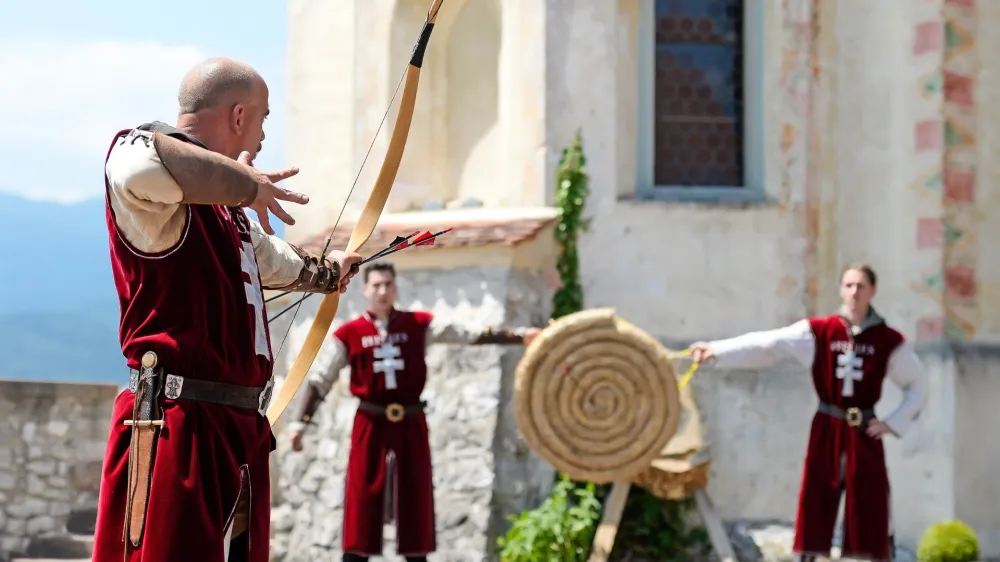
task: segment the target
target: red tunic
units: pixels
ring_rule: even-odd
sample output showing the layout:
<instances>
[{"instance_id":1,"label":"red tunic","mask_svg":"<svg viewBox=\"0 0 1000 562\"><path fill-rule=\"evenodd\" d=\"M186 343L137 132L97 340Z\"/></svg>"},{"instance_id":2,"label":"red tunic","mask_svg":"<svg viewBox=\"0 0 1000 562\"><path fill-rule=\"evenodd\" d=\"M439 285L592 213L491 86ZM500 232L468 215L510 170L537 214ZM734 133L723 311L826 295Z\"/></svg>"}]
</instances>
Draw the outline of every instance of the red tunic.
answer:
<instances>
[{"instance_id":1,"label":"red tunic","mask_svg":"<svg viewBox=\"0 0 1000 562\"><path fill-rule=\"evenodd\" d=\"M397 553L406 556L420 556L434 551L436 547L432 471L428 430L424 413L407 413L400 422L391 422L383 415L359 409L355 417L345 485L343 552L374 556L382 554L383 511L387 456L391 454L395 460L394 481L395 498L393 515L397 525ZM382 406L397 403L405 406L418 403L426 381L427 370L425 360L427 330L432 318L430 313L393 310L383 338L369 313L341 326L334 334L346 347L351 371L350 391L359 399ZM385 373L386 356L396 370L392 375ZM394 376L396 389L387 389L386 378ZM393 354L403 362L392 364Z\"/></svg>"},{"instance_id":2,"label":"red tunic","mask_svg":"<svg viewBox=\"0 0 1000 562\"><path fill-rule=\"evenodd\" d=\"M121 309L120 340L127 365L137 369L144 352L154 350L166 372L188 377L247 386L265 386L272 373L271 353L258 271L244 210L220 206L190 205L182 239L173 248L154 255L141 253L120 235L110 203L106 202L112 269ZM130 549L126 561L159 562L223 560L225 534L241 487L241 479L250 479L251 506L248 534L250 545L248 561L267 562L269 555L269 516L270 502L268 457L274 442L267 420L255 411L202 402L164 399L163 406L164 425L157 440L144 533L138 549ZM122 424L132 416L134 394L125 389L117 399L112 417L101 482L93 561L120 562L123 557L130 428ZM115 142L128 130L117 133Z\"/></svg>"},{"instance_id":3,"label":"red tunic","mask_svg":"<svg viewBox=\"0 0 1000 562\"><path fill-rule=\"evenodd\" d=\"M825 555L829 553L842 490L846 497L842 556L852 558L890 560L890 490L882 441L870 437L859 428L852 428L843 420L817 411L812 422L799 502L794 549L799 554ZM879 400L891 353L905 340L901 334L882 323L868 327L852 337L845 319L835 316L809 319L817 347L813 367L813 381L819 400L843 408L873 409ZM857 359L845 369L838 369L838 356L844 356L843 362L850 363L852 350Z\"/></svg>"}]
</instances>

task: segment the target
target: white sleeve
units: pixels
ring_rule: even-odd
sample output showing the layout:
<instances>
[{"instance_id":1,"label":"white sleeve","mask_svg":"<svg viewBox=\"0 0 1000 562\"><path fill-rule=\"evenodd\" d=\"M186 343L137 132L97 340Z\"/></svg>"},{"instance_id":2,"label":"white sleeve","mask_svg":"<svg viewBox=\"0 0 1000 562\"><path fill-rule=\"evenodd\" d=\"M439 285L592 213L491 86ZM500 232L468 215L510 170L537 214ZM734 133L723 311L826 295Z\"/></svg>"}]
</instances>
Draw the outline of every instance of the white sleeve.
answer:
<instances>
[{"instance_id":1,"label":"white sleeve","mask_svg":"<svg viewBox=\"0 0 1000 562\"><path fill-rule=\"evenodd\" d=\"M903 391L903 400L892 413L883 420L899 437L903 437L911 429L925 405L928 397L928 383L925 371L913 348L908 342L904 342L893 353L890 357L887 369L887 377L898 387Z\"/></svg>"},{"instance_id":2,"label":"white sleeve","mask_svg":"<svg viewBox=\"0 0 1000 562\"><path fill-rule=\"evenodd\" d=\"M262 287L283 287L297 280L304 265L302 258L291 247L288 243L275 236L268 235L258 222L248 218L250 225L250 234L257 259Z\"/></svg>"},{"instance_id":3,"label":"white sleeve","mask_svg":"<svg viewBox=\"0 0 1000 562\"><path fill-rule=\"evenodd\" d=\"M803 366L811 366L815 356L815 340L809 321L805 319L788 326L774 330L754 332L728 339L713 341L709 345L715 357L715 366L724 369L752 369L770 366L784 359L794 359Z\"/></svg>"},{"instance_id":4,"label":"white sleeve","mask_svg":"<svg viewBox=\"0 0 1000 562\"><path fill-rule=\"evenodd\" d=\"M119 227L128 241L141 251L152 253L165 250L173 246L181 239L186 219L186 206L181 204L183 193L180 187L163 165L151 141L145 137L128 135L119 139L111 151L105 167L105 172L110 189L109 198Z\"/></svg>"},{"instance_id":5,"label":"white sleeve","mask_svg":"<svg viewBox=\"0 0 1000 562\"><path fill-rule=\"evenodd\" d=\"M320 395L325 398L331 390L334 384L338 379L341 372L348 363L348 355L346 346L337 336L330 336L321 347L306 377L307 384L313 386ZM304 431L305 424L297 420L288 424L288 429L293 432Z\"/></svg>"}]
</instances>

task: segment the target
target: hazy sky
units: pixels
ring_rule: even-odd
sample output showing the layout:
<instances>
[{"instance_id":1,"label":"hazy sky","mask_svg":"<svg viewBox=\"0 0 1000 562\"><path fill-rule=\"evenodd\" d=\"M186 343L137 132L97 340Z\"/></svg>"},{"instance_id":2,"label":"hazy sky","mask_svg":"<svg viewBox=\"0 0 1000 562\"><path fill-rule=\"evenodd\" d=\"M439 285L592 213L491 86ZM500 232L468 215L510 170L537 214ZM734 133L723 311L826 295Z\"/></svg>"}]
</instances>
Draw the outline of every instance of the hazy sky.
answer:
<instances>
[{"instance_id":1,"label":"hazy sky","mask_svg":"<svg viewBox=\"0 0 1000 562\"><path fill-rule=\"evenodd\" d=\"M271 116L265 124L267 138L256 165L267 170L284 164L284 92L285 2L278 0L239 2L231 0L101 0L90 2L75 0L0 0L0 169L4 169L0 190L38 199L68 201L103 196L103 160L115 131L156 119L173 124L176 116L176 93L181 75L197 61L208 56L228 56L252 64L270 84Z\"/></svg>"}]
</instances>

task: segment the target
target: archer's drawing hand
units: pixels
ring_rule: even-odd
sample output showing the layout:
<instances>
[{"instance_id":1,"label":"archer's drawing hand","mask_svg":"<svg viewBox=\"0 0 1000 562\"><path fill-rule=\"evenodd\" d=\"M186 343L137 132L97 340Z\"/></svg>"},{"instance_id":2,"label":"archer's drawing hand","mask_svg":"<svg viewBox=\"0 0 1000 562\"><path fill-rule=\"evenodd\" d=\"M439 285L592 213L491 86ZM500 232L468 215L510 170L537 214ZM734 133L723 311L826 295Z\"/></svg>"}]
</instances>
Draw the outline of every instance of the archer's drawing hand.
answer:
<instances>
[{"instance_id":1,"label":"archer's drawing hand","mask_svg":"<svg viewBox=\"0 0 1000 562\"><path fill-rule=\"evenodd\" d=\"M876 419L869 420L869 423L866 432L868 436L877 439L881 439L887 435L896 435L892 428L885 423Z\"/></svg>"},{"instance_id":2,"label":"archer's drawing hand","mask_svg":"<svg viewBox=\"0 0 1000 562\"><path fill-rule=\"evenodd\" d=\"M344 293L351 280L358 271L358 266L364 258L355 252L335 251L330 251L327 257L330 260L335 261L339 264L342 274L340 286L340 293Z\"/></svg>"},{"instance_id":3,"label":"archer's drawing hand","mask_svg":"<svg viewBox=\"0 0 1000 562\"><path fill-rule=\"evenodd\" d=\"M303 431L296 431L291 434L291 438L290 438L292 450L296 452L300 452L303 448L302 440L303 436Z\"/></svg>"},{"instance_id":4,"label":"archer's drawing hand","mask_svg":"<svg viewBox=\"0 0 1000 562\"><path fill-rule=\"evenodd\" d=\"M294 176L299 172L298 168L290 168L275 172L263 172L254 168L248 152L243 151L236 161L248 167L258 186L257 197L248 207L255 211L262 227L267 234L274 235L274 230L270 227L268 211L272 213L286 224L294 225L295 221L281 206L278 201L282 200L305 205L309 200L307 196L278 187L275 183Z\"/></svg>"},{"instance_id":5,"label":"archer's drawing hand","mask_svg":"<svg viewBox=\"0 0 1000 562\"><path fill-rule=\"evenodd\" d=\"M714 353L707 342L696 342L689 347L691 354L692 360L697 363L700 363L708 361L714 358Z\"/></svg>"}]
</instances>

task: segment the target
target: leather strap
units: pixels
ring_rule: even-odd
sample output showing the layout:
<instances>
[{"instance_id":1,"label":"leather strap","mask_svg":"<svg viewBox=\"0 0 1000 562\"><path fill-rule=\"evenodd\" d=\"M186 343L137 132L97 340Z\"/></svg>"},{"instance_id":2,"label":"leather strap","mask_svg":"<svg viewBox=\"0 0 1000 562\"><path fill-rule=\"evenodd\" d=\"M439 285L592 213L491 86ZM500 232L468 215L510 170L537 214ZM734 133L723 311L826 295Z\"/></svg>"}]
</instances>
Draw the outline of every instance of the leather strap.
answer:
<instances>
[{"instance_id":1,"label":"leather strap","mask_svg":"<svg viewBox=\"0 0 1000 562\"><path fill-rule=\"evenodd\" d=\"M391 421L400 421L403 417L396 417L405 414L409 414L423 412L428 402L424 401L414 404L405 405L397 404L381 405L362 400L359 403L359 410L386 416Z\"/></svg>"},{"instance_id":2,"label":"leather strap","mask_svg":"<svg viewBox=\"0 0 1000 562\"><path fill-rule=\"evenodd\" d=\"M843 408L820 401L818 408L818 412L846 421L849 426L864 429L871 419L875 419L876 415L873 408L863 409L855 407Z\"/></svg>"},{"instance_id":3,"label":"leather strap","mask_svg":"<svg viewBox=\"0 0 1000 562\"><path fill-rule=\"evenodd\" d=\"M269 381L267 385L260 387L251 387L214 382L169 374L157 376L162 397L173 400L182 399L208 402L233 407L257 410L263 416L270 399L273 382ZM132 381L140 379L140 370L130 369L130 390L134 391Z\"/></svg>"}]
</instances>

